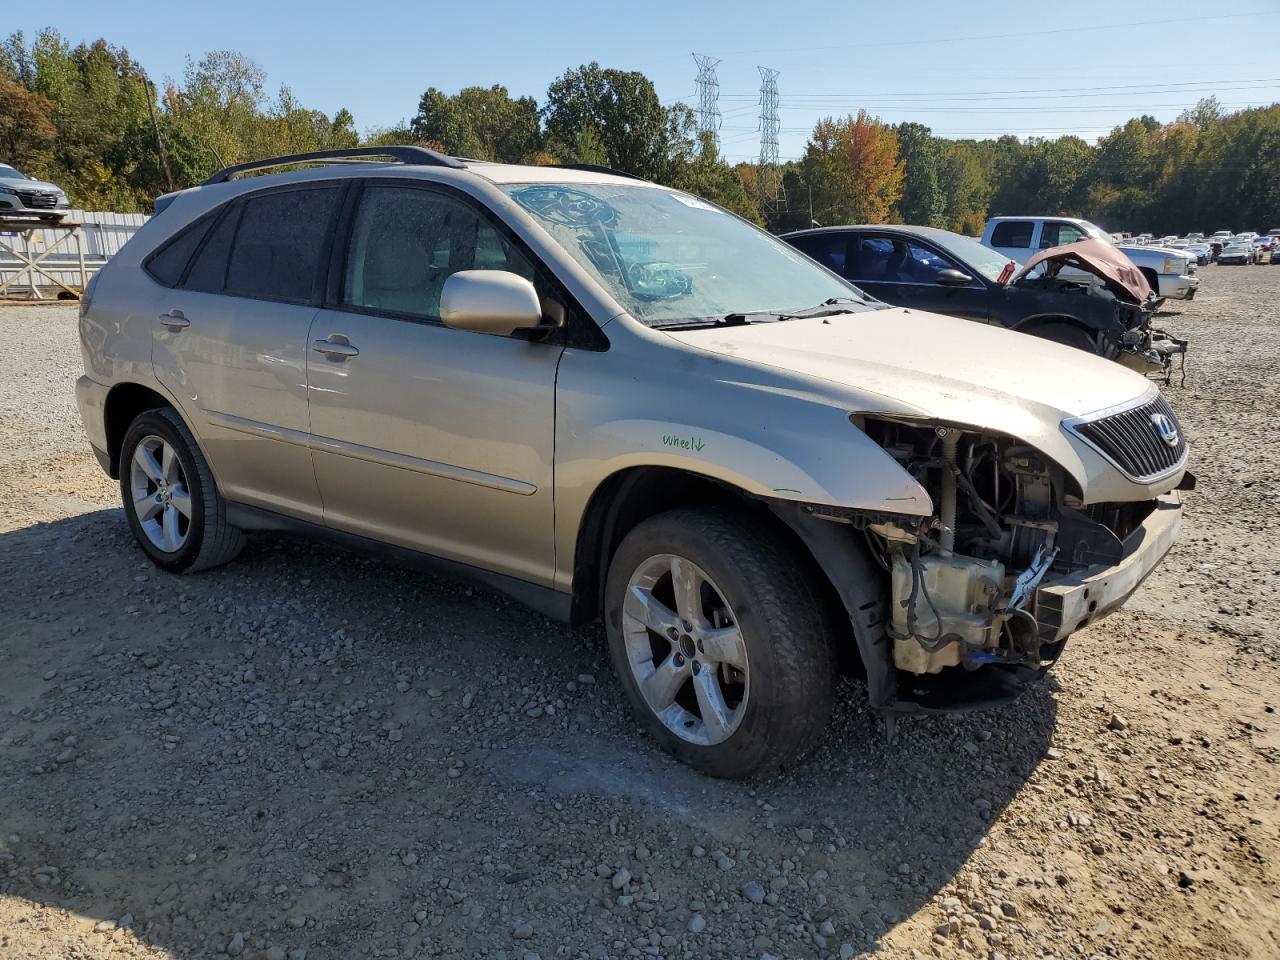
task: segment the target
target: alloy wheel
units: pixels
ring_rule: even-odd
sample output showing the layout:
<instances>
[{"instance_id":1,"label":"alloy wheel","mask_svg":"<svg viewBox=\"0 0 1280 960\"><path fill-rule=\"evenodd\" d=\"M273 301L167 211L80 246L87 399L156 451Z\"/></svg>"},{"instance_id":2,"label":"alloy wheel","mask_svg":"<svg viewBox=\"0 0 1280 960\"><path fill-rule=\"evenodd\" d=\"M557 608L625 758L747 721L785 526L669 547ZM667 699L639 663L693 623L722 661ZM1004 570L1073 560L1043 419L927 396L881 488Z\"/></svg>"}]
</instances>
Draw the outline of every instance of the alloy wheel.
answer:
<instances>
[{"instance_id":1,"label":"alloy wheel","mask_svg":"<svg viewBox=\"0 0 1280 960\"><path fill-rule=\"evenodd\" d=\"M643 561L630 577L622 609L622 630L628 663L645 703L667 729L688 742L707 747L727 740L743 721L750 689L747 649L736 617L720 589L700 567L680 555L662 554Z\"/></svg>"},{"instance_id":2,"label":"alloy wheel","mask_svg":"<svg viewBox=\"0 0 1280 960\"><path fill-rule=\"evenodd\" d=\"M185 473L176 450L169 442L157 435L147 435L136 444L130 465L130 490L133 510L144 534L155 548L168 553L175 553L183 547L190 531L193 507Z\"/></svg>"}]
</instances>

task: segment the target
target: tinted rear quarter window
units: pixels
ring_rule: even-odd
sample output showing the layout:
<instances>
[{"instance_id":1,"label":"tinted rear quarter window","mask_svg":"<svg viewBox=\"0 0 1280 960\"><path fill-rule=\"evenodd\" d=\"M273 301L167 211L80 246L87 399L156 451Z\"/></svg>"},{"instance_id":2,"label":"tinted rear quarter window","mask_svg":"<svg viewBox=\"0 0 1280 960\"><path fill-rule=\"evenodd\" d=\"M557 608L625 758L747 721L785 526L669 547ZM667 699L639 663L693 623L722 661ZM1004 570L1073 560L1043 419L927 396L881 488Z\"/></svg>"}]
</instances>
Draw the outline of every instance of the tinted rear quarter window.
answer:
<instances>
[{"instance_id":1,"label":"tinted rear quarter window","mask_svg":"<svg viewBox=\"0 0 1280 960\"><path fill-rule=\"evenodd\" d=\"M999 248L1030 248L1034 226L1034 222L1028 221L1005 221L996 225L991 238L991 246Z\"/></svg>"},{"instance_id":2,"label":"tinted rear quarter window","mask_svg":"<svg viewBox=\"0 0 1280 960\"><path fill-rule=\"evenodd\" d=\"M145 261L145 269L158 282L169 287L176 286L180 281L187 265L212 223L214 218L210 216L204 216L186 227L164 244Z\"/></svg>"},{"instance_id":3,"label":"tinted rear quarter window","mask_svg":"<svg viewBox=\"0 0 1280 960\"><path fill-rule=\"evenodd\" d=\"M274 192L250 197L245 202L227 270L225 291L233 296L300 302L308 300L313 292L338 190L335 186L320 188Z\"/></svg>"},{"instance_id":4,"label":"tinted rear quarter window","mask_svg":"<svg viewBox=\"0 0 1280 960\"><path fill-rule=\"evenodd\" d=\"M210 233L191 266L186 279L182 285L184 289L214 293L221 292L225 284L227 265L242 206L236 204L227 210Z\"/></svg>"}]
</instances>

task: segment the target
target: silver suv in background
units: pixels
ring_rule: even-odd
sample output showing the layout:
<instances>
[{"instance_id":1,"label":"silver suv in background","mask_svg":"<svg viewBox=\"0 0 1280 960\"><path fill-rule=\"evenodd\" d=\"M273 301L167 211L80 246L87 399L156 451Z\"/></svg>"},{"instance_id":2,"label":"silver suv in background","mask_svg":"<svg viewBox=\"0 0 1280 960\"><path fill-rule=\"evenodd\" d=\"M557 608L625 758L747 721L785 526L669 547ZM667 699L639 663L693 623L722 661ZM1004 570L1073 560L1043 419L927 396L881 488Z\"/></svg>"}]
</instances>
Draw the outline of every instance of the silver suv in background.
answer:
<instances>
[{"instance_id":1,"label":"silver suv in background","mask_svg":"<svg viewBox=\"0 0 1280 960\"><path fill-rule=\"evenodd\" d=\"M31 177L11 165L0 163L0 218L11 217L35 217L43 221L60 222L71 208L66 193L54 184Z\"/></svg>"},{"instance_id":2,"label":"silver suv in background","mask_svg":"<svg viewBox=\"0 0 1280 960\"><path fill-rule=\"evenodd\" d=\"M233 168L156 204L158 212L98 274L83 305L78 402L92 448L120 487L126 520L143 552L164 571L189 574L232 560L251 530L302 530L473 577L570 623L602 618L620 683L644 727L668 750L714 776L762 776L789 764L819 740L836 696L840 666L862 662L873 707L889 713L964 709L1007 702L1054 663L1069 635L1118 607L1165 555L1179 530L1188 448L1173 411L1146 378L1096 356L1033 337L885 304L735 215L691 195L597 168L512 166L454 159L417 147L291 157ZM303 161L308 168L253 177L238 176ZM376 156L401 162L318 163Z\"/></svg>"}]
</instances>

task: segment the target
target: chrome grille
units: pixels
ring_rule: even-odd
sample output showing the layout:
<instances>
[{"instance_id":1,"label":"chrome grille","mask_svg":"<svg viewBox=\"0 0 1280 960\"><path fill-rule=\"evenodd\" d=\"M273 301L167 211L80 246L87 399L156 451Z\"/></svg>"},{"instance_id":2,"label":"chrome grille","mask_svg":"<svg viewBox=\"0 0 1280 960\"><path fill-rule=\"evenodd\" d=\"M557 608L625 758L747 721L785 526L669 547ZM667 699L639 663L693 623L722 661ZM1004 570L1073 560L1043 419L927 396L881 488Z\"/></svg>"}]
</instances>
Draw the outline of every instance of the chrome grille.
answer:
<instances>
[{"instance_id":1,"label":"chrome grille","mask_svg":"<svg viewBox=\"0 0 1280 960\"><path fill-rule=\"evenodd\" d=\"M56 193L51 192L19 191L18 196L26 207L32 209L52 209L56 207L58 198Z\"/></svg>"},{"instance_id":2,"label":"chrome grille","mask_svg":"<svg viewBox=\"0 0 1280 960\"><path fill-rule=\"evenodd\" d=\"M1163 395L1157 393L1154 397L1133 407L1099 416L1081 418L1065 423L1069 429L1099 452L1131 479L1140 482L1148 482L1171 472L1184 462L1187 455L1187 444L1175 414ZM1176 431L1176 442L1170 443L1165 440L1158 426L1165 417Z\"/></svg>"}]
</instances>

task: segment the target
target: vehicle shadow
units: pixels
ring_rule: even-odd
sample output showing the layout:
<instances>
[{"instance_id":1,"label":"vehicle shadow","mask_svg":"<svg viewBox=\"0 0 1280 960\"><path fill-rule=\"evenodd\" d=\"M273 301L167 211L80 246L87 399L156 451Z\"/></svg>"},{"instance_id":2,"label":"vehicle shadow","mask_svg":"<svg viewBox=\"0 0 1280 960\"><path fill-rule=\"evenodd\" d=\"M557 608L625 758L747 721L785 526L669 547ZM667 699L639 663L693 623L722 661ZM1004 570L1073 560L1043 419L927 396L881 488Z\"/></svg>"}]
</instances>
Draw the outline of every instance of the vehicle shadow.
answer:
<instances>
[{"instance_id":1,"label":"vehicle shadow","mask_svg":"<svg viewBox=\"0 0 1280 960\"><path fill-rule=\"evenodd\" d=\"M696 912L733 955L834 955L844 942L864 952L945 888L1047 753L1056 717L1052 678L1001 710L958 717L908 717L891 745L857 681L845 681L830 731L808 760L786 775L757 785L709 780L670 760L636 732L597 630L572 631L489 593L334 548L284 537L257 537L236 563L195 577L175 577L153 569L130 539L120 510L102 510L0 534L0 719L0 771L0 920L0 936L36 955L41 925L100 949L137 940L181 956L350 957L358 948L373 955L622 955L642 941L667 954L699 950L688 923Z\"/></svg>"}]
</instances>

